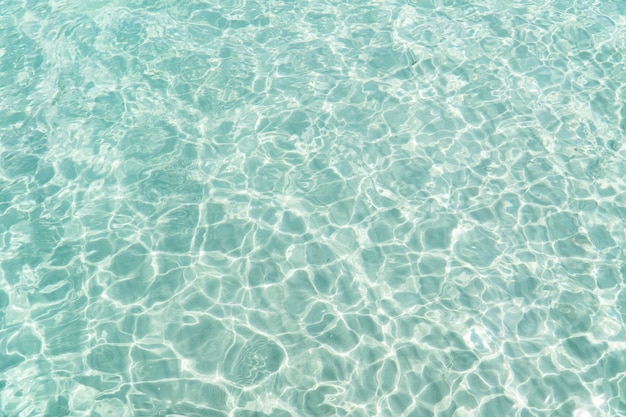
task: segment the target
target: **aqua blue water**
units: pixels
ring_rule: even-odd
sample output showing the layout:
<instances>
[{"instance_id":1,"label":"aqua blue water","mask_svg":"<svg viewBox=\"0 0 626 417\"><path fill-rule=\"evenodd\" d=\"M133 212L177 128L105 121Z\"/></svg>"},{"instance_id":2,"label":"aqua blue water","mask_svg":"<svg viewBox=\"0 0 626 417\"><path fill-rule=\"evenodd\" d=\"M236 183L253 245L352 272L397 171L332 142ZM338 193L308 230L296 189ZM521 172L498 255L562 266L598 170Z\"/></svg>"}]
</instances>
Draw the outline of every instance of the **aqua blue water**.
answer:
<instances>
[{"instance_id":1,"label":"aqua blue water","mask_svg":"<svg viewBox=\"0 0 626 417\"><path fill-rule=\"evenodd\" d=\"M348 1L0 0L0 416L182 417L229 416L585 417L626 415L626 3L620 0L492 0Z\"/></svg>"}]
</instances>

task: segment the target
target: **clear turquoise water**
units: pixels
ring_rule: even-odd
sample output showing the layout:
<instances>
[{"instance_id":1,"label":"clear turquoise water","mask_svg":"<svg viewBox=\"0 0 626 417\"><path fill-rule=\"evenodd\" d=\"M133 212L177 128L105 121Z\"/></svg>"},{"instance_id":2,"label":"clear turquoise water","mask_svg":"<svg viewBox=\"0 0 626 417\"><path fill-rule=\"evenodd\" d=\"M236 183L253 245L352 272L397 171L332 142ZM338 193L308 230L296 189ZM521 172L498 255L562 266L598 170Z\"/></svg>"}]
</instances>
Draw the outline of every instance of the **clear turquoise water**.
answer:
<instances>
[{"instance_id":1,"label":"clear turquoise water","mask_svg":"<svg viewBox=\"0 0 626 417\"><path fill-rule=\"evenodd\" d=\"M626 3L619 1L266 1L0 1L0 416L284 416L557 416L580 417L626 415L626 180Z\"/></svg>"}]
</instances>

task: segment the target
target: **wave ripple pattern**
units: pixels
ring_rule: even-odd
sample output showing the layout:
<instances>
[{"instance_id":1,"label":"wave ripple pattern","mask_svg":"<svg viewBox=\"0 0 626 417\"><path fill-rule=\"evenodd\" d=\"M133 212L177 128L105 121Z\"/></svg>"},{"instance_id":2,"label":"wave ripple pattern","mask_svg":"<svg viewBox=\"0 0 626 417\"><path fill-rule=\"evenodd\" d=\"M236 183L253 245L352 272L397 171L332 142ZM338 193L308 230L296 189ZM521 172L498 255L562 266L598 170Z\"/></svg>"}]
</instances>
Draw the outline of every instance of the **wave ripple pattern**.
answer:
<instances>
[{"instance_id":1,"label":"wave ripple pattern","mask_svg":"<svg viewBox=\"0 0 626 417\"><path fill-rule=\"evenodd\" d=\"M335 416L444 417L578 417L626 415L626 5L620 0L502 0L344 1L2 0L0 16L0 415L21 417L112 416L263 417Z\"/></svg>"}]
</instances>

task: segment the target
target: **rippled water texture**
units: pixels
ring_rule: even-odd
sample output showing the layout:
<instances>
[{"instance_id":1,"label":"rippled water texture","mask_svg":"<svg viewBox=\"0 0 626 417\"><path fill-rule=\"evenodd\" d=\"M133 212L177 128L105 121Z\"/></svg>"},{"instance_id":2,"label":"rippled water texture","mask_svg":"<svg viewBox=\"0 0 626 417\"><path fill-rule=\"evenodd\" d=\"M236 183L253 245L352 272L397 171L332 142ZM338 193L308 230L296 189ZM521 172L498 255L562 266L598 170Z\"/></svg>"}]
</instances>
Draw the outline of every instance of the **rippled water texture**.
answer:
<instances>
[{"instance_id":1,"label":"rippled water texture","mask_svg":"<svg viewBox=\"0 0 626 417\"><path fill-rule=\"evenodd\" d=\"M0 0L0 415L27 417L199 416L580 417L626 415L626 180L626 3L620 0L488 1L157 1L28 1Z\"/></svg>"}]
</instances>

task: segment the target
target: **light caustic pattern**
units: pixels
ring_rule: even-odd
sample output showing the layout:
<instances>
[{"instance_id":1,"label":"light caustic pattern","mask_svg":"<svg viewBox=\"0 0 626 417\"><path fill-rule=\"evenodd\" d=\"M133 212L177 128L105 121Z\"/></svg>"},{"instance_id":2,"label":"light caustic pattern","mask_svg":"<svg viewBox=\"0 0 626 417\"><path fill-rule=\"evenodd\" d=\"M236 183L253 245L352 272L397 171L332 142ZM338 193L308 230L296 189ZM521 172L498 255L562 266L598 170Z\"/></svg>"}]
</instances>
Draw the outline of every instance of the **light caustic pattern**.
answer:
<instances>
[{"instance_id":1,"label":"light caustic pattern","mask_svg":"<svg viewBox=\"0 0 626 417\"><path fill-rule=\"evenodd\" d=\"M626 214L626 9L621 1L430 1L408 2L149 1L3 1L0 28L0 414L11 416L486 416L626 416L626 277L624 221Z\"/></svg>"}]
</instances>

